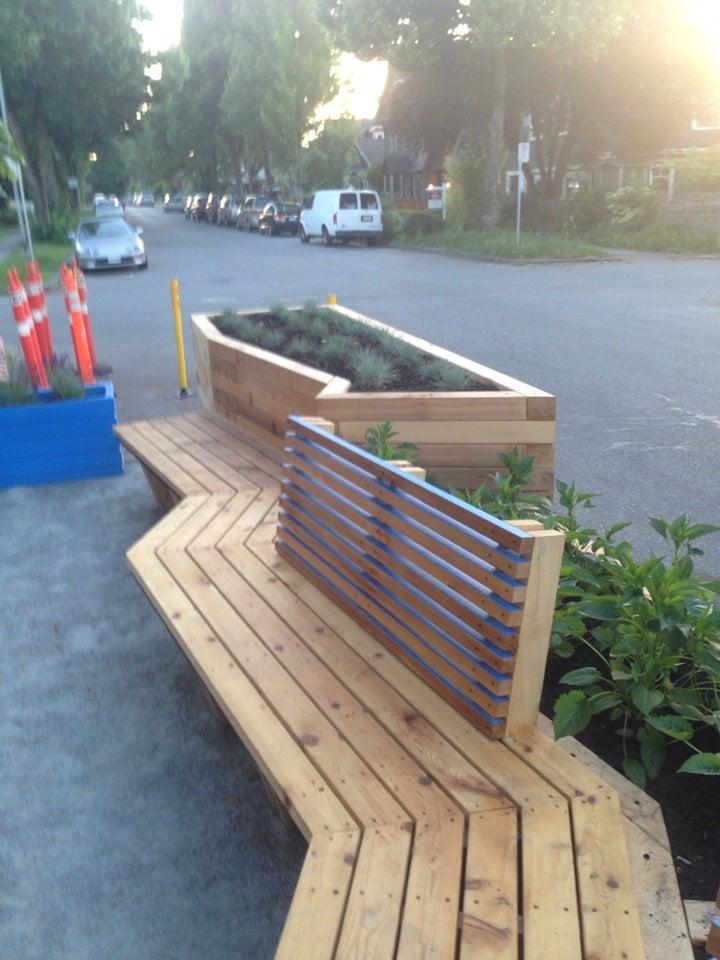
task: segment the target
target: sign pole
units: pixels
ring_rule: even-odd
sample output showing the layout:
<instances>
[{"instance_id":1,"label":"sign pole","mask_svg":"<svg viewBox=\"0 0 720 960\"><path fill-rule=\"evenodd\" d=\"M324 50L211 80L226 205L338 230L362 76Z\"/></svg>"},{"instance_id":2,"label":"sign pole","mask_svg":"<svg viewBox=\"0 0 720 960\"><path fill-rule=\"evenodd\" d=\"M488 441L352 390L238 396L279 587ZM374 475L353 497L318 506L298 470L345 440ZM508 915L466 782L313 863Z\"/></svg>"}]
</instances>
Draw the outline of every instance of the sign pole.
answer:
<instances>
[{"instance_id":1,"label":"sign pole","mask_svg":"<svg viewBox=\"0 0 720 960\"><path fill-rule=\"evenodd\" d=\"M516 232L516 246L520 246L521 237L522 203L523 185L524 181L523 164L529 162L530 156L530 142L518 142L518 167L517 190Z\"/></svg>"}]
</instances>

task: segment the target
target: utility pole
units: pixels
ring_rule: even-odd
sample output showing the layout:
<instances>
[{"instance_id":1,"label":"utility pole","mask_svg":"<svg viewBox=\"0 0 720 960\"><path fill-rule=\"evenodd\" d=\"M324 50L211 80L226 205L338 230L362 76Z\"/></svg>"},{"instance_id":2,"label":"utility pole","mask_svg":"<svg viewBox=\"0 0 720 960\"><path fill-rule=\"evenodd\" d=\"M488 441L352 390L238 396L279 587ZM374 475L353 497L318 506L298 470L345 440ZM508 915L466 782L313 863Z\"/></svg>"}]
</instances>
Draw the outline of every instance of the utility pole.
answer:
<instances>
[{"instance_id":1,"label":"utility pole","mask_svg":"<svg viewBox=\"0 0 720 960\"><path fill-rule=\"evenodd\" d=\"M34 255L30 227L28 218L21 166L10 159L10 164L16 175L12 182L13 192L17 215L22 238L30 259L34 259ZM9 127L1 69L0 72L0 117L9 134Z\"/></svg>"}]
</instances>

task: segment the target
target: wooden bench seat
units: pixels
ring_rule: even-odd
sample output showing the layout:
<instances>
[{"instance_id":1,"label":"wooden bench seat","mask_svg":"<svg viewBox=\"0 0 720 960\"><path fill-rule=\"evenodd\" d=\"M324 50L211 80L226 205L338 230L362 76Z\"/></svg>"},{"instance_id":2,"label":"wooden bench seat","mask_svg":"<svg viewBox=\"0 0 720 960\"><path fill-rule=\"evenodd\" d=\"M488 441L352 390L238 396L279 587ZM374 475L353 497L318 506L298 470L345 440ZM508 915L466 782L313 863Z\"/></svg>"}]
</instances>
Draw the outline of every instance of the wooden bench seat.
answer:
<instances>
[{"instance_id":1,"label":"wooden bench seat","mask_svg":"<svg viewBox=\"0 0 720 960\"><path fill-rule=\"evenodd\" d=\"M525 720L536 706L544 665L519 662L526 647L522 626L543 621L537 605L545 587L529 574L541 535L457 514L431 545L414 537L435 536L421 518L440 511L433 494L384 465L393 509L415 521L398 533L384 505L368 503L375 495L361 451L341 456L335 440L313 425L295 422L283 487L281 465L201 415L117 427L122 444L138 457L162 506L173 509L127 553L137 579L306 839L308 851L276 954L282 960L421 958L443 960L692 960L692 951L662 819L655 804L573 741L567 750ZM373 518L374 548L363 561L353 546ZM380 607L368 608L369 581L384 588ZM472 645L471 665L457 661L461 639ZM460 665L465 678L461 698L455 680ZM452 594L458 603L451 609L440 601ZM424 650L441 659L426 663Z\"/></svg>"}]
</instances>

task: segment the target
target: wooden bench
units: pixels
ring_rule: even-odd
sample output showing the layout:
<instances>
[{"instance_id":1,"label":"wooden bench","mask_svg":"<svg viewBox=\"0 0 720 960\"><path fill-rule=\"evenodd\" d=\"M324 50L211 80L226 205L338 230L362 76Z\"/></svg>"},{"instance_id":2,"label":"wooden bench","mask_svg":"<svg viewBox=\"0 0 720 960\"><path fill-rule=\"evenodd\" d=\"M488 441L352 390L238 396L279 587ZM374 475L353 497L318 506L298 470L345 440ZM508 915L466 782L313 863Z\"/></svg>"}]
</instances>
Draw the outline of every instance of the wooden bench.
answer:
<instances>
[{"instance_id":1,"label":"wooden bench","mask_svg":"<svg viewBox=\"0 0 720 960\"><path fill-rule=\"evenodd\" d=\"M134 574L310 845L275 957L283 960L338 958L441 958L445 960L692 960L692 951L666 835L657 805L574 741L560 747L535 725L559 560L556 535L501 523L450 498L305 421L293 420L283 468L214 422L193 416L119 426L120 441L139 458L162 505L175 507L127 553Z\"/></svg>"}]
</instances>

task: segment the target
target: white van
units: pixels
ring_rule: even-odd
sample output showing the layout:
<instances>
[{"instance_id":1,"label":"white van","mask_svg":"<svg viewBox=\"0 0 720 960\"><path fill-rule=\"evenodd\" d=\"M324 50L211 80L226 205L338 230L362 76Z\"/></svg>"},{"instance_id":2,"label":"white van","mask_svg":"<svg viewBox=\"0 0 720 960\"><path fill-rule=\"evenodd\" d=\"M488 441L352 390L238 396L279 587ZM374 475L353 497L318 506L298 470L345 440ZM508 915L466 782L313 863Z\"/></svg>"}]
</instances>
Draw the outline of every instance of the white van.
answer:
<instances>
[{"instance_id":1,"label":"white van","mask_svg":"<svg viewBox=\"0 0 720 960\"><path fill-rule=\"evenodd\" d=\"M312 237L319 237L325 246L329 246L336 240L346 243L352 240L364 240L370 246L374 245L382 233L383 228L381 203L377 193L369 190L344 189L346 190L325 190L316 192L311 198L306 208L302 210L299 230L301 242L308 243Z\"/></svg>"}]
</instances>

